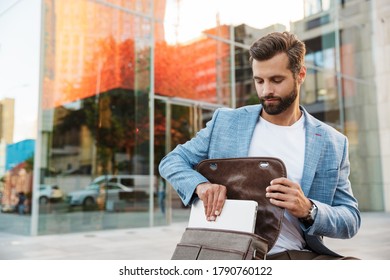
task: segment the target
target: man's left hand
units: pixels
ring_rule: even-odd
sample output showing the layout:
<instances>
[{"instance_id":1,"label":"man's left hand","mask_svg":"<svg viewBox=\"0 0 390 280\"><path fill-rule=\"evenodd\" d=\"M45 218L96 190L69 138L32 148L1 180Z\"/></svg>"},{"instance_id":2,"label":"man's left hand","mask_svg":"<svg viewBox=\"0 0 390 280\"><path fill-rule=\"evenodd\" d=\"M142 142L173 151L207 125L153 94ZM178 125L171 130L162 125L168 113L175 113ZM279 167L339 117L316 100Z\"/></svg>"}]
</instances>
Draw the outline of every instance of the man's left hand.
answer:
<instances>
[{"instance_id":1,"label":"man's left hand","mask_svg":"<svg viewBox=\"0 0 390 280\"><path fill-rule=\"evenodd\" d=\"M270 202L274 205L287 209L291 214L298 218L306 217L311 207L311 203L309 199L305 196L299 184L295 183L288 179L283 177L272 180L270 184L266 189L266 197L270 199Z\"/></svg>"}]
</instances>

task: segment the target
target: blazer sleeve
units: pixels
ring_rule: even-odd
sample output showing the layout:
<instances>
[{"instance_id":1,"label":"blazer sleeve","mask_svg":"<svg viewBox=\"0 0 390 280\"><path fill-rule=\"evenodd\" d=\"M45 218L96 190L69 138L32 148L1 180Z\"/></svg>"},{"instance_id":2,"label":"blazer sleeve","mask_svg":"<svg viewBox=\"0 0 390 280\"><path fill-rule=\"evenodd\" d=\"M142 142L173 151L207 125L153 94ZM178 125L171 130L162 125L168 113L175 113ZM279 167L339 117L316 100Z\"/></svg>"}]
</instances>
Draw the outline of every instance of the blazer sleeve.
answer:
<instances>
[{"instance_id":1,"label":"blazer sleeve","mask_svg":"<svg viewBox=\"0 0 390 280\"><path fill-rule=\"evenodd\" d=\"M215 123L219 116L220 109L217 109L213 115L212 119L207 123L205 128L201 129L196 135L196 136L182 145L179 145L162 159L159 165L159 169L160 175L168 181L176 191L185 205L191 204L195 197L194 193L197 185L209 181L203 176L193 169L201 160L208 158L210 143Z\"/></svg>"},{"instance_id":2,"label":"blazer sleeve","mask_svg":"<svg viewBox=\"0 0 390 280\"><path fill-rule=\"evenodd\" d=\"M341 160L338 172L334 173L339 175L336 177L337 183L331 203L326 202L313 196L311 198L318 208L317 216L316 216L314 224L309 228L304 230L306 234L313 235L345 239L353 237L359 230L361 223L361 219L357 201L353 195L351 185L349 179L350 169L350 165L348 157L348 141L346 137L344 137ZM326 179L328 183L331 179L330 176ZM328 192L332 192L331 187Z\"/></svg>"}]
</instances>

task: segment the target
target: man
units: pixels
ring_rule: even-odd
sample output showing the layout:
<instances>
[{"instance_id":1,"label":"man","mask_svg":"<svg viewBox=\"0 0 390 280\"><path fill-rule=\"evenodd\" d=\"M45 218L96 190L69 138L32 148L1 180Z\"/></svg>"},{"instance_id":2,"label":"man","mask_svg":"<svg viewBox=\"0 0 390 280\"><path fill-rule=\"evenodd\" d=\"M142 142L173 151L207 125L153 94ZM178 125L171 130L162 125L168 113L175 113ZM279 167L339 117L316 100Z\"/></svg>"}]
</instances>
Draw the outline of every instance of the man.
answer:
<instances>
[{"instance_id":1,"label":"man","mask_svg":"<svg viewBox=\"0 0 390 280\"><path fill-rule=\"evenodd\" d=\"M17 210L20 215L24 215L25 213L25 205L26 197L24 193L25 192L19 192L18 195Z\"/></svg>"},{"instance_id":2,"label":"man","mask_svg":"<svg viewBox=\"0 0 390 280\"><path fill-rule=\"evenodd\" d=\"M306 76L306 69L304 65L305 45L292 34L285 32L281 33L275 32L259 39L250 48L250 61L257 93L260 100L260 105L247 106L236 109L218 109L211 120L194 138L183 145L179 145L160 162L160 174L170 182L185 204L190 204L198 197L205 203L207 220L214 221L221 212L226 196L226 186L213 184L193 169L200 161L209 158L225 158L263 156L277 157L283 160L287 168L288 178L278 178L273 180L267 188L266 196L272 204L286 209L279 237L267 256L268 259L343 259L343 257L324 246L322 236L344 239L354 237L360 226L360 214L356 200L353 195L349 179L350 165L348 157L348 142L346 137L334 129L311 116L299 103L300 88Z\"/></svg>"}]
</instances>

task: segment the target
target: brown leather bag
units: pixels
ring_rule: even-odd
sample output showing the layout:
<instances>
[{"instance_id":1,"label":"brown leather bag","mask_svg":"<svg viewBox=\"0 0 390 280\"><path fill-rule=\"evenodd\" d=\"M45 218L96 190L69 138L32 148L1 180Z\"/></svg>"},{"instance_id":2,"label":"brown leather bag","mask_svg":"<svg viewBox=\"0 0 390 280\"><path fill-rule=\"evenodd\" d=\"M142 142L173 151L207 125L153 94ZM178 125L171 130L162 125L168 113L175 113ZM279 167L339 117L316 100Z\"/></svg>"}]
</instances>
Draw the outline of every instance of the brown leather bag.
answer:
<instances>
[{"instance_id":1,"label":"brown leather bag","mask_svg":"<svg viewBox=\"0 0 390 280\"><path fill-rule=\"evenodd\" d=\"M174 260L261 260L265 259L268 249L268 242L259 236L251 233L228 230L201 228L186 228L186 229L180 241L177 245L171 259Z\"/></svg>"},{"instance_id":2,"label":"brown leather bag","mask_svg":"<svg viewBox=\"0 0 390 280\"><path fill-rule=\"evenodd\" d=\"M196 170L208 179L209 182L223 185L227 187L227 199L234 199L254 200L258 202L258 210L255 229L255 233L268 241L268 251L273 247L279 235L282 221L284 214L284 209L271 204L265 194L266 187L270 185L271 180L281 177L287 177L286 167L281 159L270 157L249 157L245 158L234 158L212 159L203 160L196 166Z\"/></svg>"}]
</instances>

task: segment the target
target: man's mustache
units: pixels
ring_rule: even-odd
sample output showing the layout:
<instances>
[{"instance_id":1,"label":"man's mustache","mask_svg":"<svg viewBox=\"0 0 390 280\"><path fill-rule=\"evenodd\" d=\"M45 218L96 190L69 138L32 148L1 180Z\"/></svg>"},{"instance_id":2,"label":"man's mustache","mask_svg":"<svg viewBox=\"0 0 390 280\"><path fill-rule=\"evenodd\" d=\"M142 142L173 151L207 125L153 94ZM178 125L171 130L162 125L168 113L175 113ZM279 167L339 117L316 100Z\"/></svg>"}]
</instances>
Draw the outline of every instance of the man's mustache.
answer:
<instances>
[{"instance_id":1,"label":"man's mustache","mask_svg":"<svg viewBox=\"0 0 390 280\"><path fill-rule=\"evenodd\" d=\"M269 95L267 96L261 97L260 99L265 101L271 99L275 99L282 100L282 98L274 95Z\"/></svg>"}]
</instances>

